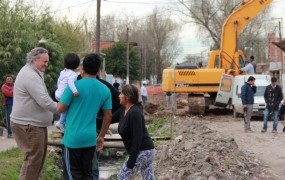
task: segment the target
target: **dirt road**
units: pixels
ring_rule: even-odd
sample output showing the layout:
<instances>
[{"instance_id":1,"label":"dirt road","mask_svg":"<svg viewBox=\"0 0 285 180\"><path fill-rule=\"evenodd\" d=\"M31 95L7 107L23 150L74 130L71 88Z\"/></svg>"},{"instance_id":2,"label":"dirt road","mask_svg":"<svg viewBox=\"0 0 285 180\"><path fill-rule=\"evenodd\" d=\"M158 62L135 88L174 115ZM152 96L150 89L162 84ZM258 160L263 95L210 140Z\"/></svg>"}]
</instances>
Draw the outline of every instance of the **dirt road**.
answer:
<instances>
[{"instance_id":1,"label":"dirt road","mask_svg":"<svg viewBox=\"0 0 285 180\"><path fill-rule=\"evenodd\" d=\"M279 122L277 134L271 133L272 129L272 121L269 122L268 127L268 133L261 133L262 125L263 124L262 120L255 120L251 122L251 127L254 132L252 133L245 133L243 129L243 119L241 118L233 119L231 115L218 115L220 116L213 115L202 118L205 119L208 127L219 132L221 134L228 137L233 137L241 150L245 151L249 153L264 162L271 172L277 176L280 180L285 179L285 165L284 167L285 159L285 133L282 132L283 126L284 128L283 122Z\"/></svg>"}]
</instances>

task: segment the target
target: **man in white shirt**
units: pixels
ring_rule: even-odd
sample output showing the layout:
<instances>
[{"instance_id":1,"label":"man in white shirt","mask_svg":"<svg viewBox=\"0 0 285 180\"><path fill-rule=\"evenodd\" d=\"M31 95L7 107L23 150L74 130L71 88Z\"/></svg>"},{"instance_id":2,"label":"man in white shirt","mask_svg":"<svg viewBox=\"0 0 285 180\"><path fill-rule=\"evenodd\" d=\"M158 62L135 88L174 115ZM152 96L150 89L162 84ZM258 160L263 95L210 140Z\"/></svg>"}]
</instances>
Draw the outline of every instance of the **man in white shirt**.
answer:
<instances>
[{"instance_id":1,"label":"man in white shirt","mask_svg":"<svg viewBox=\"0 0 285 180\"><path fill-rule=\"evenodd\" d=\"M143 80L143 84L141 88L141 92L142 100L144 111L146 110L147 98L148 95L147 90L145 86L146 86L146 82L144 81Z\"/></svg>"},{"instance_id":2,"label":"man in white shirt","mask_svg":"<svg viewBox=\"0 0 285 180\"><path fill-rule=\"evenodd\" d=\"M245 61L245 67L244 67L239 70L246 72L246 74L254 75L255 73L253 65L250 63L248 62L250 61Z\"/></svg>"}]
</instances>

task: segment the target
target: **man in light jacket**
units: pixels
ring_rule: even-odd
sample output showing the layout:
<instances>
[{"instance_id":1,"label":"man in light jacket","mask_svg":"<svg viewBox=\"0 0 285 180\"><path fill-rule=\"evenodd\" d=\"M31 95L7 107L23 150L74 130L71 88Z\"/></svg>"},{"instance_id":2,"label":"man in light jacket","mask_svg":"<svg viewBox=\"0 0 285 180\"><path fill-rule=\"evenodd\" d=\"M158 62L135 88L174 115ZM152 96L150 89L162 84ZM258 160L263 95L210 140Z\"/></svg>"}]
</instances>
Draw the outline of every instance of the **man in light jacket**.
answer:
<instances>
[{"instance_id":1,"label":"man in light jacket","mask_svg":"<svg viewBox=\"0 0 285 180\"><path fill-rule=\"evenodd\" d=\"M30 51L27 55L27 63L22 68L18 74L14 86L14 101L11 116L11 126L16 142L24 156L24 161L22 165L19 177L20 180L38 180L42 169L45 159L47 148L47 126L52 125L53 113L57 113L57 103L50 98L44 81L44 72L48 65L49 59L48 51L43 48L39 47Z\"/></svg>"}]
</instances>

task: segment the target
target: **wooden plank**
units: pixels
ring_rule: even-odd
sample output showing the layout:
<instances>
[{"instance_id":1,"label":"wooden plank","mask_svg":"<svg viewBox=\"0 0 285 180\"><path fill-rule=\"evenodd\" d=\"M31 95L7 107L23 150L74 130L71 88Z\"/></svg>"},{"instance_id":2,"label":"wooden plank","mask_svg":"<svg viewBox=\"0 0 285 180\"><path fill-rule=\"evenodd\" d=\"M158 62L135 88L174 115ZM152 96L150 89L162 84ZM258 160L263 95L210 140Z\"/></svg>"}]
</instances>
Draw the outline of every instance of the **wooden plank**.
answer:
<instances>
[{"instance_id":1,"label":"wooden plank","mask_svg":"<svg viewBox=\"0 0 285 180\"><path fill-rule=\"evenodd\" d=\"M106 135L104 138L104 147L116 148L117 147L124 147L122 140L119 134L114 134L112 135ZM62 145L61 141L63 140L59 139L51 140L49 138L48 143L48 145L56 146L60 146ZM164 136L166 137L152 137L150 138L154 141L168 140L172 139L168 136Z\"/></svg>"},{"instance_id":2,"label":"wooden plank","mask_svg":"<svg viewBox=\"0 0 285 180\"><path fill-rule=\"evenodd\" d=\"M107 141L122 141L122 140L119 134L114 134L112 135L105 135L104 140ZM150 138L154 141L165 140L169 140L171 139L170 136L164 136L160 137L152 137Z\"/></svg>"},{"instance_id":3,"label":"wooden plank","mask_svg":"<svg viewBox=\"0 0 285 180\"><path fill-rule=\"evenodd\" d=\"M104 148L124 148L124 145L122 141L120 142L104 142ZM62 146L61 140L48 140L48 145L55 146Z\"/></svg>"}]
</instances>

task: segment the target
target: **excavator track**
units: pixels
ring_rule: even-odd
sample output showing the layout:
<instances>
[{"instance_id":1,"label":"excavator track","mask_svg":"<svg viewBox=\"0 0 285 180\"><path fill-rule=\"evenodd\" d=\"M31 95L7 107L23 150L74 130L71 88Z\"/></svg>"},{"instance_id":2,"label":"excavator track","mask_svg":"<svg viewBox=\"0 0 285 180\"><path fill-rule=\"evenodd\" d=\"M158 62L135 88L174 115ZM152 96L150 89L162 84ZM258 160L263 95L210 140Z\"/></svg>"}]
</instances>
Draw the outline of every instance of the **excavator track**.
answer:
<instances>
[{"instance_id":1,"label":"excavator track","mask_svg":"<svg viewBox=\"0 0 285 180\"><path fill-rule=\"evenodd\" d=\"M200 95L189 95L188 97L188 101L189 113L192 114L205 114L206 106L205 98L204 95L200 94L202 95L198 94Z\"/></svg>"}]
</instances>

